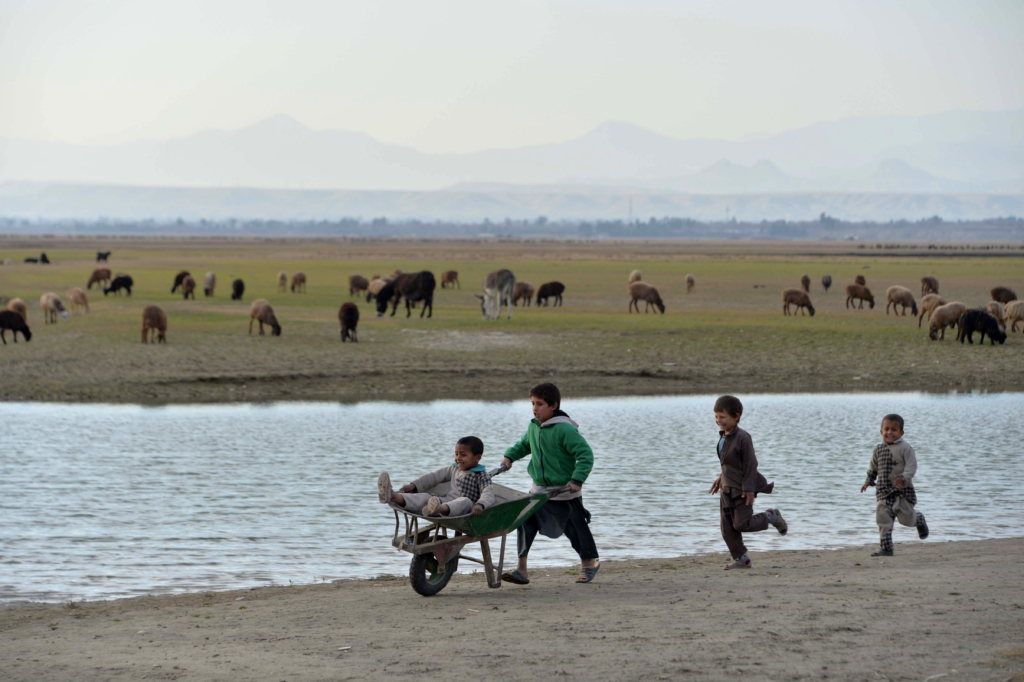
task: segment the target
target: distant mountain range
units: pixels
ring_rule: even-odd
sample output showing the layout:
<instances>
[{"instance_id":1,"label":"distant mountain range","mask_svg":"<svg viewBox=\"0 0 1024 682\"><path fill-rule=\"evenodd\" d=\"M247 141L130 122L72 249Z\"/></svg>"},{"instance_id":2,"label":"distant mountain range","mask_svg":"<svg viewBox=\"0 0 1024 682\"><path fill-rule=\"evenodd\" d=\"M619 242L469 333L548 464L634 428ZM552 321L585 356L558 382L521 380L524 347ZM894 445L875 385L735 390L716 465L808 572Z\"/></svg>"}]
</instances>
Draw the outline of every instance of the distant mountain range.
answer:
<instances>
[{"instance_id":1,"label":"distant mountain range","mask_svg":"<svg viewBox=\"0 0 1024 682\"><path fill-rule=\"evenodd\" d=\"M113 146L86 146L63 143L0 139L0 181L19 181L164 187L430 191L458 186L462 192L483 184L603 187L621 194L636 190L713 194L809 192L888 192L911 193L968 192L1013 194L1024 191L1024 110L1004 112L953 112L924 116L896 116L850 119L816 124L784 133L734 141L671 138L627 123L609 122L576 139L558 143L463 154L426 154L411 148L382 143L365 134L335 130L315 131L282 114L234 132L208 131L167 141L144 140Z\"/></svg>"}]
</instances>

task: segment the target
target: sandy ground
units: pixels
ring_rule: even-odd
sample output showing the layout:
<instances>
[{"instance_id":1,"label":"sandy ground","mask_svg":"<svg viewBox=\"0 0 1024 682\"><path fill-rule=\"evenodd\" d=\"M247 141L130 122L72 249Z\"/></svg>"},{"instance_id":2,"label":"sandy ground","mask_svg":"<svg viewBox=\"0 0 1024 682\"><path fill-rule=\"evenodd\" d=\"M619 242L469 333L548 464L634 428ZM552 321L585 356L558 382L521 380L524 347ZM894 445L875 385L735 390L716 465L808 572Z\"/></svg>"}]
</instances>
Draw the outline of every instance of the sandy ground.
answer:
<instances>
[{"instance_id":1,"label":"sandy ground","mask_svg":"<svg viewBox=\"0 0 1024 682\"><path fill-rule=\"evenodd\" d=\"M317 680L407 679L602 680L1024 680L1024 539L939 543L900 542L895 558L872 559L869 548L753 554L754 570L723 572L724 555L606 562L594 585L573 585L576 570L538 569L530 586L488 589L481 575L460 575L436 598L417 597L404 577L78 604L14 606L0 609L0 679L12 681L81 680Z\"/></svg>"}]
</instances>

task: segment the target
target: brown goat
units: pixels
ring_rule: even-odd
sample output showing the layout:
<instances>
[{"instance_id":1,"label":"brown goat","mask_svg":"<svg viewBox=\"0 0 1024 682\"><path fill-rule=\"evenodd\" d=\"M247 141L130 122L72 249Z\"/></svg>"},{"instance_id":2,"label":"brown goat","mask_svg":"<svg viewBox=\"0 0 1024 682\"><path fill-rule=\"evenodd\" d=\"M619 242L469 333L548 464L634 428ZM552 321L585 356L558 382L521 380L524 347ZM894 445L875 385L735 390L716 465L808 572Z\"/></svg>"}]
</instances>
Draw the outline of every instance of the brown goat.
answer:
<instances>
[{"instance_id":1,"label":"brown goat","mask_svg":"<svg viewBox=\"0 0 1024 682\"><path fill-rule=\"evenodd\" d=\"M931 293L933 294L927 294L922 298L921 302L919 320L919 329L921 326L923 318L927 313L930 321L933 311L938 307L944 305L947 303L946 299L937 294Z\"/></svg>"},{"instance_id":2,"label":"brown goat","mask_svg":"<svg viewBox=\"0 0 1024 682\"><path fill-rule=\"evenodd\" d=\"M953 328L958 326L960 317L966 311L966 306L960 302L951 302L936 308L933 312L930 319L929 336L930 340L944 340L945 327Z\"/></svg>"},{"instance_id":3,"label":"brown goat","mask_svg":"<svg viewBox=\"0 0 1024 682\"><path fill-rule=\"evenodd\" d=\"M929 293L938 294L939 292L939 284L937 279L933 276L926 276L921 278L921 292L922 296Z\"/></svg>"},{"instance_id":4,"label":"brown goat","mask_svg":"<svg viewBox=\"0 0 1024 682\"><path fill-rule=\"evenodd\" d=\"M277 320L272 307L266 299L256 299L251 306L250 315L249 334L252 334L253 321L259 321L259 335L265 335L263 325L266 324L272 328L272 335L277 336L281 336L281 327Z\"/></svg>"},{"instance_id":5,"label":"brown goat","mask_svg":"<svg viewBox=\"0 0 1024 682\"><path fill-rule=\"evenodd\" d=\"M1014 300L1018 300L1017 294L1011 289L1001 286L999 286L992 289L990 293L991 295L991 299L1004 304L1004 305Z\"/></svg>"},{"instance_id":6,"label":"brown goat","mask_svg":"<svg viewBox=\"0 0 1024 682\"><path fill-rule=\"evenodd\" d=\"M809 293L811 281L810 277L805 273L800 279L802 289L805 293Z\"/></svg>"},{"instance_id":7,"label":"brown goat","mask_svg":"<svg viewBox=\"0 0 1024 682\"><path fill-rule=\"evenodd\" d=\"M347 339L357 343L356 329L359 319L359 310L357 304L350 302L344 302L341 307L338 315L341 327L341 342L344 343Z\"/></svg>"},{"instance_id":8,"label":"brown goat","mask_svg":"<svg viewBox=\"0 0 1024 682\"><path fill-rule=\"evenodd\" d=\"M794 317L796 310L800 310L801 314L805 316L804 307L809 312L810 316L814 317L815 311L807 292L795 289L785 289L782 293L784 315L790 315L790 305L797 306L793 313Z\"/></svg>"},{"instance_id":9,"label":"brown goat","mask_svg":"<svg viewBox=\"0 0 1024 682\"><path fill-rule=\"evenodd\" d=\"M279 271L277 278L278 284L278 290L281 294L285 292L288 284L288 274L284 271Z\"/></svg>"},{"instance_id":10,"label":"brown goat","mask_svg":"<svg viewBox=\"0 0 1024 682\"><path fill-rule=\"evenodd\" d=\"M350 275L349 279L350 291L350 296L354 296L367 290L370 282L363 275Z\"/></svg>"},{"instance_id":11,"label":"brown goat","mask_svg":"<svg viewBox=\"0 0 1024 682\"><path fill-rule=\"evenodd\" d=\"M110 268L97 268L93 270L87 284L87 289L91 289L92 284L97 283L102 287L106 285L112 278Z\"/></svg>"},{"instance_id":12,"label":"brown goat","mask_svg":"<svg viewBox=\"0 0 1024 682\"><path fill-rule=\"evenodd\" d=\"M458 272L454 270L448 270L441 273L441 280L440 284L441 288L446 288L450 285L453 289L457 286L461 290L461 285L458 278Z\"/></svg>"},{"instance_id":13,"label":"brown goat","mask_svg":"<svg viewBox=\"0 0 1024 682\"><path fill-rule=\"evenodd\" d=\"M27 306L21 298L13 297L7 303L7 310L17 313L22 316L27 325L28 319Z\"/></svg>"},{"instance_id":14,"label":"brown goat","mask_svg":"<svg viewBox=\"0 0 1024 682\"><path fill-rule=\"evenodd\" d=\"M645 300L645 315L649 310L650 306L654 305L663 315L665 311L665 307L657 289L643 282L635 282L629 286L629 291L631 298L629 306L630 314L635 306L636 312L639 313L639 309L638 300Z\"/></svg>"},{"instance_id":15,"label":"brown goat","mask_svg":"<svg viewBox=\"0 0 1024 682\"><path fill-rule=\"evenodd\" d=\"M296 273L292 276L291 283L291 289L292 293L299 292L305 292L306 288L306 275L301 271Z\"/></svg>"},{"instance_id":16,"label":"brown goat","mask_svg":"<svg viewBox=\"0 0 1024 682\"><path fill-rule=\"evenodd\" d=\"M855 278L854 283L861 286L866 286L866 280L864 276L862 275L857 275Z\"/></svg>"},{"instance_id":17,"label":"brown goat","mask_svg":"<svg viewBox=\"0 0 1024 682\"><path fill-rule=\"evenodd\" d=\"M847 296L846 303L846 307L850 309L852 300L858 300L861 302L857 309L862 309L865 300L869 301L869 308L873 309L874 305L874 299L870 290L865 286L856 284L846 286L846 292Z\"/></svg>"},{"instance_id":18,"label":"brown goat","mask_svg":"<svg viewBox=\"0 0 1024 682\"><path fill-rule=\"evenodd\" d=\"M196 280L190 275L186 275L183 279L181 284L183 297L186 301L190 295L194 301L195 299Z\"/></svg>"},{"instance_id":19,"label":"brown goat","mask_svg":"<svg viewBox=\"0 0 1024 682\"><path fill-rule=\"evenodd\" d=\"M166 343L167 319L167 315L159 306L153 305L146 306L142 313L142 344L155 343Z\"/></svg>"},{"instance_id":20,"label":"brown goat","mask_svg":"<svg viewBox=\"0 0 1024 682\"><path fill-rule=\"evenodd\" d=\"M512 305L518 305L519 300L524 300L526 306L530 306L535 290L533 286L527 282L516 282L513 292L513 296Z\"/></svg>"},{"instance_id":21,"label":"brown goat","mask_svg":"<svg viewBox=\"0 0 1024 682\"><path fill-rule=\"evenodd\" d=\"M694 288L695 284L695 279L693 274L687 274L685 278L686 286L686 292L687 294L691 293Z\"/></svg>"},{"instance_id":22,"label":"brown goat","mask_svg":"<svg viewBox=\"0 0 1024 682\"><path fill-rule=\"evenodd\" d=\"M47 292L42 295L40 299L41 307L44 314L44 322L48 324L52 323L56 324L58 312L66 322L69 318L69 314L65 309L61 300L54 292Z\"/></svg>"},{"instance_id":23,"label":"brown goat","mask_svg":"<svg viewBox=\"0 0 1024 682\"><path fill-rule=\"evenodd\" d=\"M66 293L71 305L71 311L72 315L78 308L82 309L87 315L90 311L87 295L85 291L77 287L68 290Z\"/></svg>"},{"instance_id":24,"label":"brown goat","mask_svg":"<svg viewBox=\"0 0 1024 682\"><path fill-rule=\"evenodd\" d=\"M886 313L889 314L889 309L891 304L893 313L896 314L896 306L902 306L902 315L906 317L906 309L910 307L914 316L918 314L917 304L912 295L911 291L905 287L894 285L887 288L887 304Z\"/></svg>"}]
</instances>

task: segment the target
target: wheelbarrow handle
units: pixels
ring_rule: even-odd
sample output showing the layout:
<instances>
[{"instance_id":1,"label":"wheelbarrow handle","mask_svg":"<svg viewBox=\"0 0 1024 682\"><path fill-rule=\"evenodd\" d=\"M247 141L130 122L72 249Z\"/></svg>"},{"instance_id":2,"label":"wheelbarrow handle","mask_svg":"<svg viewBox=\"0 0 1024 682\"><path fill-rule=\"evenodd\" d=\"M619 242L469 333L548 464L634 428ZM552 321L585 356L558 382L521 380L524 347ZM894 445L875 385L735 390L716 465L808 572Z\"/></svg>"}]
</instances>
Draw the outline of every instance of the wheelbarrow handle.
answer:
<instances>
[{"instance_id":1,"label":"wheelbarrow handle","mask_svg":"<svg viewBox=\"0 0 1024 682\"><path fill-rule=\"evenodd\" d=\"M571 486L566 485L560 487L551 489L546 491L550 499L552 497L571 491ZM508 470L508 466L502 465L490 471L487 474L492 477L496 476Z\"/></svg>"},{"instance_id":2,"label":"wheelbarrow handle","mask_svg":"<svg viewBox=\"0 0 1024 682\"><path fill-rule=\"evenodd\" d=\"M489 470L488 475L492 477L504 472L509 468L504 465L502 465L490 471Z\"/></svg>"}]
</instances>

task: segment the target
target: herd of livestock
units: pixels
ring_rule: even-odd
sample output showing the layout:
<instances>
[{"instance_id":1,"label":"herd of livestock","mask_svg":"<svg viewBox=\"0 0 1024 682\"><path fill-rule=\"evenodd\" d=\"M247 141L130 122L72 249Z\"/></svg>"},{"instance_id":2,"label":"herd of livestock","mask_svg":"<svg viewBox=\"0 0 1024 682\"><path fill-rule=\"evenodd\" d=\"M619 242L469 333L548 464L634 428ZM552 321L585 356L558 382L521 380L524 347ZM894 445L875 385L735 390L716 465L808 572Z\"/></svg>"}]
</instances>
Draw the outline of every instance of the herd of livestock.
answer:
<instances>
[{"instance_id":1,"label":"herd of livestock","mask_svg":"<svg viewBox=\"0 0 1024 682\"><path fill-rule=\"evenodd\" d=\"M922 277L920 307L909 289L896 285L888 287L886 312L905 315L908 307L921 325L926 314L929 320L929 339L943 341L946 328L957 329L957 341L973 343L973 332L980 333L982 344L987 335L992 345L1006 341L1007 324L1014 333L1019 322L1024 332L1024 304L1009 287L997 286L990 291L992 300L983 308L968 309L964 302L948 301L939 294L939 282L934 276ZM432 317L436 279L431 271L408 273L398 270L389 275L349 276L349 293L352 297L365 295L367 303L375 302L377 317L385 315L389 306L393 317L404 298L407 318L417 306L422 306L420 317ZM500 269L485 276L482 293L476 294L484 319L499 319L504 307L509 320L515 305L562 305L565 285L558 281L546 282L536 289L528 282L518 281L509 269ZM124 273L113 274L108 267L94 268L84 289L77 287L67 290L68 308L55 292L46 292L39 298L45 324L56 324L59 315L67 322L71 312L89 313L88 292L95 286L105 294L131 296L134 278ZM664 315L665 306L657 288L644 281L640 270L628 274L629 313L639 312L639 302L644 301L646 314L652 307ZM26 303L20 298L11 298L0 312L0 338L6 346L5 332L21 333L26 342L31 339ZM782 293L784 315L816 314L810 298L811 277L802 275L799 288L785 289ZM147 305L142 312L142 343L166 343L167 315L158 305ZM257 322L259 335L265 335L265 325L275 337L283 331L271 304L263 298L253 301L250 308L249 335ZM863 309L865 301L872 310L876 301L863 275L859 275L846 288L846 308ZM345 301L338 311L342 341L357 341L358 305ZM307 281L306 273L296 272L289 277L283 270L276 275L278 292L305 293ZM170 293L180 291L185 300L194 299L198 283L188 270L175 274ZM440 288L461 288L457 270L441 272ZM217 283L216 273L208 272L203 277L204 297L214 297ZM237 277L231 284L231 300L242 301L246 283ZM685 275L686 294L695 290L695 276ZM820 281L826 294L832 285L832 277L826 274ZM97 262L106 262L111 252L97 252ZM45 253L38 259L30 258L25 262L50 263Z\"/></svg>"}]
</instances>

